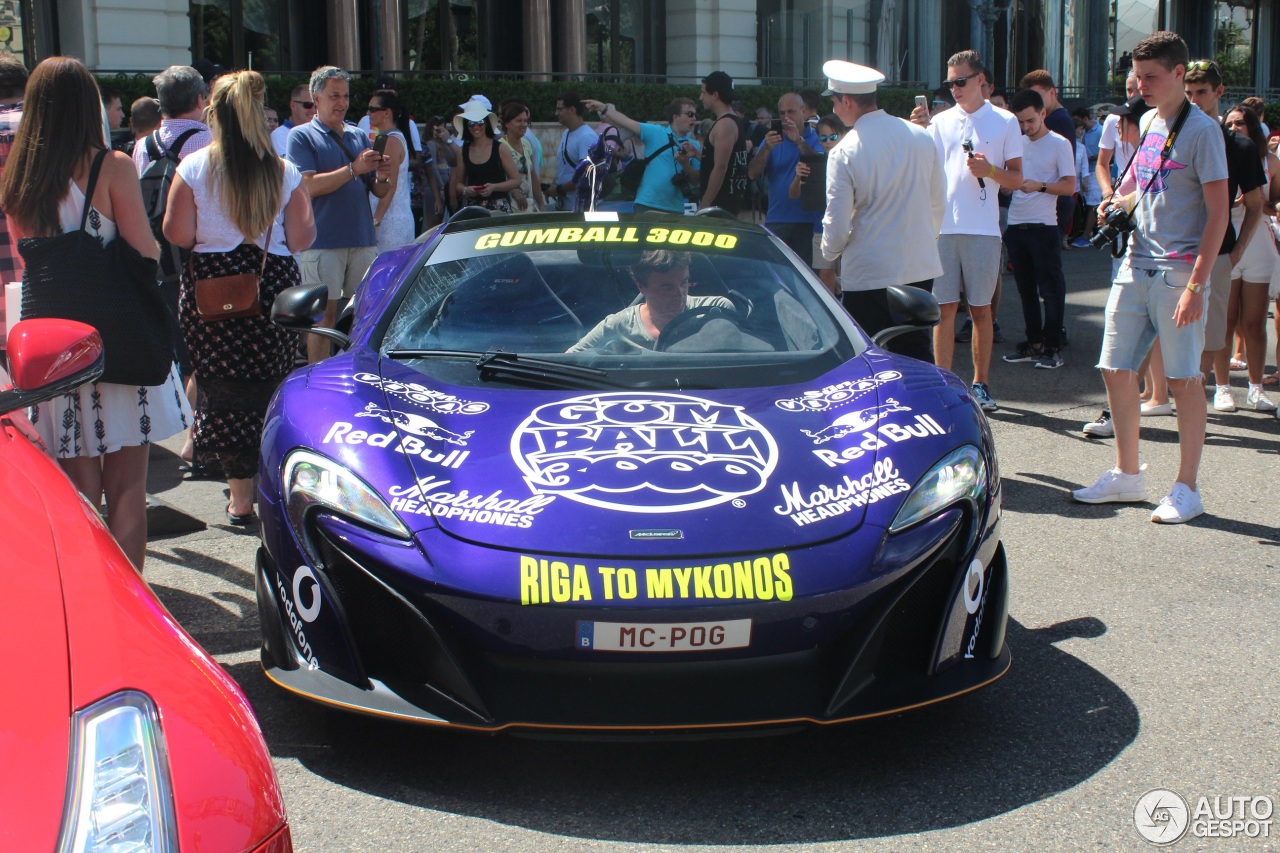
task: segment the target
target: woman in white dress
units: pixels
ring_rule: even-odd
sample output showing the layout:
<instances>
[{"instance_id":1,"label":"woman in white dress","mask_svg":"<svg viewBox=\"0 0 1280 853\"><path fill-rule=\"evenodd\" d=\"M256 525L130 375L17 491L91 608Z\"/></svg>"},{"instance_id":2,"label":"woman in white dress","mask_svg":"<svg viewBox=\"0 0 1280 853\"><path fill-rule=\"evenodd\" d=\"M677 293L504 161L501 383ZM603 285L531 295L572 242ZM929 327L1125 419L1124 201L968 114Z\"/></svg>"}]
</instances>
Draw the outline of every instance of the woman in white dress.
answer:
<instances>
[{"instance_id":1,"label":"woman in white dress","mask_svg":"<svg viewBox=\"0 0 1280 853\"><path fill-rule=\"evenodd\" d=\"M91 200L84 197L92 165L99 152L105 150L100 94L94 78L80 61L66 57L49 57L36 66L27 84L23 115L0 186L0 196L13 236L46 237L79 229L85 204L91 205L85 228L104 245L121 238L147 258L158 259L160 253L144 209L136 168L128 156L107 149ZM105 496L109 529L133 565L142 572L146 546L146 487L149 445L188 428L192 414L174 364L166 381L158 386L127 386L97 381L33 408L30 417L46 446L91 505L100 507Z\"/></svg>"},{"instance_id":2,"label":"woman in white dress","mask_svg":"<svg viewBox=\"0 0 1280 853\"><path fill-rule=\"evenodd\" d=\"M405 246L415 239L414 220L410 200L409 160L414 154L408 131L408 112L397 95L390 91L378 91L371 95L367 111L371 129L377 129L379 135L387 135L387 141L384 153L391 158L391 187L385 196L380 199L371 195L369 200L377 233L377 245L380 253Z\"/></svg>"}]
</instances>

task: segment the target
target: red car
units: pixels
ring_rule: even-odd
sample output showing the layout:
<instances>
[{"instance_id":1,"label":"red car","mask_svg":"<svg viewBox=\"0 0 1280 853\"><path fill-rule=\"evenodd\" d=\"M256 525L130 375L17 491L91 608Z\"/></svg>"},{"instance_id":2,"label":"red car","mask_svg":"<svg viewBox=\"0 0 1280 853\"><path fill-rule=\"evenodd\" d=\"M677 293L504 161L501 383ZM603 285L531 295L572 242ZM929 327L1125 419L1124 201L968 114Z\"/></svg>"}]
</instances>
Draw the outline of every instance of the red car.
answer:
<instances>
[{"instance_id":1,"label":"red car","mask_svg":"<svg viewBox=\"0 0 1280 853\"><path fill-rule=\"evenodd\" d=\"M101 374L103 345L93 327L62 320L29 320L15 325L7 343L12 386L0 393L0 537L5 555L0 562L4 591L0 598L0 767L0 850L254 851L276 853L293 850L284 806L269 754L252 709L236 683L176 623L122 553L99 516L35 440L22 408L65 392Z\"/></svg>"}]
</instances>

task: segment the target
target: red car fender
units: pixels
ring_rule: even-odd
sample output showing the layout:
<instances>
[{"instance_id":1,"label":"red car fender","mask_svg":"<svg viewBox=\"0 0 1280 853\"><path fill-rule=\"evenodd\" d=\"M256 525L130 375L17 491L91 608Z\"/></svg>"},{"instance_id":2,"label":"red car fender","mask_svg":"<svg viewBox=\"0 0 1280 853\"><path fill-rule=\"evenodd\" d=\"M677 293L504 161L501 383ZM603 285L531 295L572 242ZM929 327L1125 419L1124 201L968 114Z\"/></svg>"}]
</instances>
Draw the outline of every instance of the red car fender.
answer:
<instances>
[{"instance_id":1,"label":"red car fender","mask_svg":"<svg viewBox=\"0 0 1280 853\"><path fill-rule=\"evenodd\" d=\"M4 542L4 558L0 565L0 638L5 650L0 655L0 685L4 685L4 709L0 717L0 750L6 769L0 775L0 799L5 817L0 822L0 850L53 850L57 843L67 779L71 709L66 634L60 573L55 569L54 544L46 521L50 514L42 496L67 481L58 468L23 436L8 416L0 418L0 491L5 506L0 513L0 542Z\"/></svg>"},{"instance_id":2,"label":"red car fender","mask_svg":"<svg viewBox=\"0 0 1280 853\"><path fill-rule=\"evenodd\" d=\"M28 541L15 567L42 578L33 594L49 596L60 578L66 640L58 669L66 697L67 651L70 659L69 708L80 709L120 690L135 689L149 695L159 709L174 790L180 849L244 852L265 844L272 851L291 849L284 806L268 751L251 708L237 684L175 621L124 556L103 523L56 466L10 427L0 457L0 486L11 499L0 526L1 542ZM30 829L32 815L41 814L39 840L23 841L15 849L50 849L55 846L66 782L70 709L43 708L52 725L41 724L41 755L24 765L58 777L37 787L26 775L6 774L5 786L20 785L18 812ZM36 606L17 616L20 637L40 636L47 648L26 647L43 662L51 660L48 632L29 623L43 621L62 627ZM15 608L27 606L7 590L5 596ZM61 760L54 760L55 740L60 741Z\"/></svg>"}]
</instances>

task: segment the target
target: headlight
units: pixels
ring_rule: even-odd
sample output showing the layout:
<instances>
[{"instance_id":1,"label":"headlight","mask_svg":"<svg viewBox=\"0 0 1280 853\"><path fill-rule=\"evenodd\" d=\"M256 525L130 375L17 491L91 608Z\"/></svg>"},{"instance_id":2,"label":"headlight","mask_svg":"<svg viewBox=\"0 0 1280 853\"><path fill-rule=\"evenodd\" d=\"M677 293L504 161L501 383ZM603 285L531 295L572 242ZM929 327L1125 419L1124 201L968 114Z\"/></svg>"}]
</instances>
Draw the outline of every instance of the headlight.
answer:
<instances>
[{"instance_id":1,"label":"headlight","mask_svg":"<svg viewBox=\"0 0 1280 853\"><path fill-rule=\"evenodd\" d=\"M149 697L137 691L122 691L72 714L72 741L68 786L59 849L62 853L176 851L178 847L176 819L167 755L157 709Z\"/></svg>"},{"instance_id":2,"label":"headlight","mask_svg":"<svg viewBox=\"0 0 1280 853\"><path fill-rule=\"evenodd\" d=\"M337 462L308 450L295 450L286 457L283 470L284 496L291 524L301 540L305 541L302 522L307 511L313 506L320 507L352 519L393 536L404 539L411 539L411 534L399 518L373 489L362 480Z\"/></svg>"},{"instance_id":3,"label":"headlight","mask_svg":"<svg viewBox=\"0 0 1280 853\"><path fill-rule=\"evenodd\" d=\"M966 445L951 453L935 465L922 477L898 512L889 529L893 534L931 516L946 507L960 500L971 498L979 502L987 487L987 476L986 465L979 450L971 445Z\"/></svg>"}]
</instances>

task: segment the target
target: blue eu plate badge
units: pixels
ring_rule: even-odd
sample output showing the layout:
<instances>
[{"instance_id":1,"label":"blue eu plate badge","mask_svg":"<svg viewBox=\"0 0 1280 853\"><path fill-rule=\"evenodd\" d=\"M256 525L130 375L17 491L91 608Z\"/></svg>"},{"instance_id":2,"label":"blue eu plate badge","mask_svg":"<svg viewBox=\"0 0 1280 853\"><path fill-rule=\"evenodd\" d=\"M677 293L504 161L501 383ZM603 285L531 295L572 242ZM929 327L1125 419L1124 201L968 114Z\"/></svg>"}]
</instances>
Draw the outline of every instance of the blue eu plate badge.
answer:
<instances>
[{"instance_id":1,"label":"blue eu plate badge","mask_svg":"<svg viewBox=\"0 0 1280 853\"><path fill-rule=\"evenodd\" d=\"M594 642L594 622L590 621L579 621L577 624L578 640L577 644L578 648L589 649L593 648Z\"/></svg>"}]
</instances>

